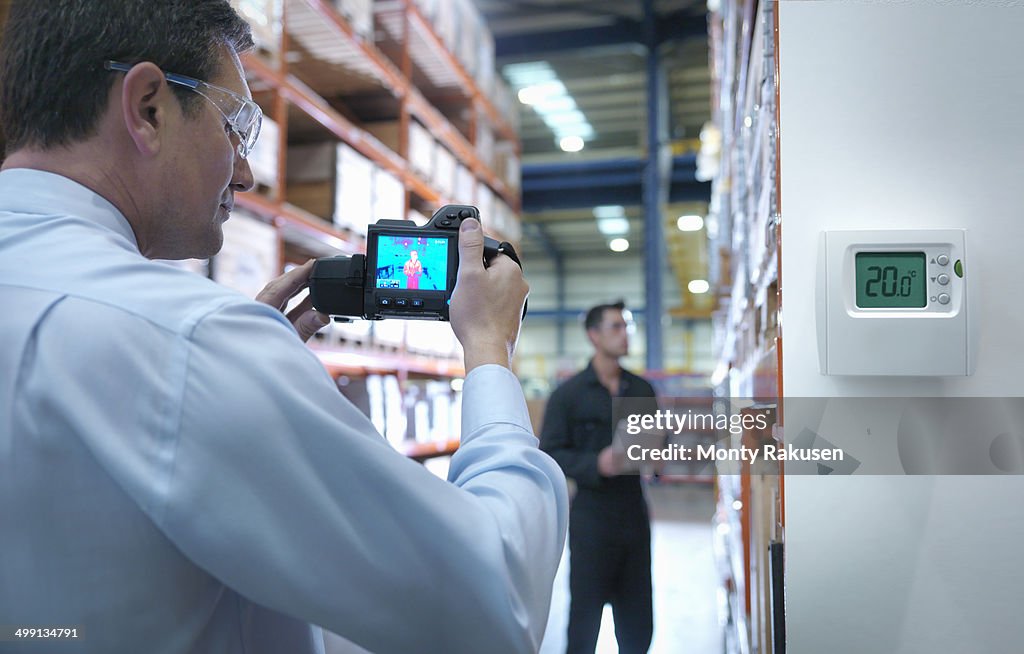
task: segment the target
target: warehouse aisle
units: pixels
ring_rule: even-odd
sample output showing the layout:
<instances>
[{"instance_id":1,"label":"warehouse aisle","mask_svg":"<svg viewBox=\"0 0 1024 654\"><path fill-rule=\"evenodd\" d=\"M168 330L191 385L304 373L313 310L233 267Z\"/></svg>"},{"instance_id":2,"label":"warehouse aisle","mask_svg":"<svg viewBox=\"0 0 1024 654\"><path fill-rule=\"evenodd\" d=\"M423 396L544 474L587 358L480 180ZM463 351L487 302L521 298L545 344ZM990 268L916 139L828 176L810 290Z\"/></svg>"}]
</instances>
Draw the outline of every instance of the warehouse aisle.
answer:
<instances>
[{"instance_id":1,"label":"warehouse aisle","mask_svg":"<svg viewBox=\"0 0 1024 654\"><path fill-rule=\"evenodd\" d=\"M648 488L652 514L655 632L650 654L716 654L722 651L721 632L718 622L717 597L717 580L712 551L712 535L710 519L714 509L714 494L711 486L667 485ZM563 654L569 602L568 583L568 554L566 550L556 580L548 627L540 654ZM617 654L610 608L606 607L596 654Z\"/></svg>"}]
</instances>

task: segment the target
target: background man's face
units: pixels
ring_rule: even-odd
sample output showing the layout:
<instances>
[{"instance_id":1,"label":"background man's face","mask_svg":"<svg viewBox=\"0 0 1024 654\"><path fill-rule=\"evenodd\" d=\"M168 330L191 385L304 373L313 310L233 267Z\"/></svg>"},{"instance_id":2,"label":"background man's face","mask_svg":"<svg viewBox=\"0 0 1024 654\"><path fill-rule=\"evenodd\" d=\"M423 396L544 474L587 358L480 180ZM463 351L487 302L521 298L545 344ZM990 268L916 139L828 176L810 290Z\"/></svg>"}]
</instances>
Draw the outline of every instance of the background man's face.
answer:
<instances>
[{"instance_id":1,"label":"background man's face","mask_svg":"<svg viewBox=\"0 0 1024 654\"><path fill-rule=\"evenodd\" d=\"M629 354L629 344L628 325L621 310L616 309L605 309L602 320L595 328L588 330L588 335L597 352L612 358L619 358Z\"/></svg>"}]
</instances>

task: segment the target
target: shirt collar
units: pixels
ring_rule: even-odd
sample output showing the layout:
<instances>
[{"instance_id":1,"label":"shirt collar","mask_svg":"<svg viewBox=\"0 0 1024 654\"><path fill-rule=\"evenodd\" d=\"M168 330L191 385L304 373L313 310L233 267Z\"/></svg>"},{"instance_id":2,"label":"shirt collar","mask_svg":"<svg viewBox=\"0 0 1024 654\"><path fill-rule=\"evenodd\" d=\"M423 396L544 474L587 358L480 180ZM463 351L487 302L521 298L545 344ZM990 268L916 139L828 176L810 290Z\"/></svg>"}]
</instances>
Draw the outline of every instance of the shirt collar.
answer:
<instances>
[{"instance_id":1,"label":"shirt collar","mask_svg":"<svg viewBox=\"0 0 1024 654\"><path fill-rule=\"evenodd\" d=\"M594 369L593 358L588 363L587 367L582 371L583 379L590 384L597 385L601 384ZM620 378L620 385L619 390L620 394L624 393L630 386L628 378L630 374L626 369L620 366L621 373Z\"/></svg>"},{"instance_id":2,"label":"shirt collar","mask_svg":"<svg viewBox=\"0 0 1024 654\"><path fill-rule=\"evenodd\" d=\"M47 215L70 215L90 221L127 239L134 249L139 250L133 229L122 213L108 200L82 184L58 174L27 168L13 168L0 171L0 211Z\"/></svg>"}]
</instances>

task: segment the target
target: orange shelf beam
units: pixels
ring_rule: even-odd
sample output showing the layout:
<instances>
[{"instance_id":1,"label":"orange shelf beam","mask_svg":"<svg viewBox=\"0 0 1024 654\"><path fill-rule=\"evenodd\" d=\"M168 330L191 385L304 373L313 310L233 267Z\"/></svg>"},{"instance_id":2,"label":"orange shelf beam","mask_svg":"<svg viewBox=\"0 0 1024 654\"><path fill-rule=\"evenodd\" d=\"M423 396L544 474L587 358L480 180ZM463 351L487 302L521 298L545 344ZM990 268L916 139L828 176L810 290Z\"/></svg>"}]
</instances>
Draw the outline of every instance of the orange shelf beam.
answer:
<instances>
[{"instance_id":1,"label":"orange shelf beam","mask_svg":"<svg viewBox=\"0 0 1024 654\"><path fill-rule=\"evenodd\" d=\"M236 195L236 202L239 206L244 208L268 219L276 226L282 226L287 225L297 229L313 237L330 246L347 253L359 252L363 247L361 243L353 242L340 232L332 228L322 220L297 208L270 199L257 193L249 192Z\"/></svg>"},{"instance_id":2,"label":"orange shelf beam","mask_svg":"<svg viewBox=\"0 0 1024 654\"><path fill-rule=\"evenodd\" d=\"M354 349L330 349L313 347L313 350L324 365L333 375L342 374L394 373L400 372L445 377L465 377L465 368L461 363L453 360L437 359L418 355L380 353Z\"/></svg>"},{"instance_id":3,"label":"orange shelf beam","mask_svg":"<svg viewBox=\"0 0 1024 654\"><path fill-rule=\"evenodd\" d=\"M453 56L415 3L407 2L407 10L414 27L438 48L448 54L447 64L456 74L473 102L482 109L491 125L495 127L505 139L512 141L518 141L518 136L512 126L500 113L488 97L484 95L477 85L475 79L469 74L458 60Z\"/></svg>"},{"instance_id":4,"label":"orange shelf beam","mask_svg":"<svg viewBox=\"0 0 1024 654\"><path fill-rule=\"evenodd\" d=\"M450 440L431 443L408 442L400 445L395 449L412 459L421 462L427 459L454 454L458 449L460 444L460 440Z\"/></svg>"}]
</instances>

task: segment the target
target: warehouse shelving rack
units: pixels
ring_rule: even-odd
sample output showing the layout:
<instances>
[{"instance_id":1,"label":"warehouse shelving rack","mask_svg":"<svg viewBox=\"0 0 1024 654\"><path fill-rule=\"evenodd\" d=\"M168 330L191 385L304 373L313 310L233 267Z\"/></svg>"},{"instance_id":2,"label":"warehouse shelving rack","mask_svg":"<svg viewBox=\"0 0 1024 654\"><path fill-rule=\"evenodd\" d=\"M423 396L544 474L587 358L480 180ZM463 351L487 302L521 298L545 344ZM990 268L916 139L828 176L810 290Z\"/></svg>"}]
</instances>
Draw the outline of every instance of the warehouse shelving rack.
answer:
<instances>
[{"instance_id":1,"label":"warehouse shelving rack","mask_svg":"<svg viewBox=\"0 0 1024 654\"><path fill-rule=\"evenodd\" d=\"M768 431L744 433L738 443L754 449L769 441L782 444L782 428L781 233L778 20L778 4L754 0L732 0L723 4L710 20L716 122L723 133L722 168L713 185L713 204L717 205L722 227L713 245L719 256L717 286L722 302L714 320L718 364L713 380L719 398L751 398L774 409L775 422ZM764 462L754 467L745 463L739 474L719 476L717 514L720 569L729 600L725 651L733 653L783 654L786 647L781 563L785 537L785 472L783 462Z\"/></svg>"},{"instance_id":2,"label":"warehouse shelving rack","mask_svg":"<svg viewBox=\"0 0 1024 654\"><path fill-rule=\"evenodd\" d=\"M331 137L349 146L403 182L406 213L412 206L435 207L451 202L476 203L478 198L449 198L409 165L407 135L410 121L416 119L479 181L487 185L518 216L521 207L519 193L504 182L474 149L479 128L492 129L497 139L509 142L517 156L521 150L514 127L500 112L444 44L417 6L408 0L375 3L376 20L386 38L376 44L358 33L328 0L285 0L280 43L275 48L247 54L242 60L256 99L279 127L277 183L273 193L250 192L238 195L236 203L270 222L278 229L282 268L287 262L286 246L297 235L317 242L330 251L349 254L366 250L361 238L338 228L288 202L286 178L290 120L310 121ZM404 388L411 375L432 378L462 377L466 374L462 362L415 355L403 350L388 352L350 348L312 348L331 375L395 374ZM397 152L376 138L336 96L346 82L361 95L382 97L388 113L397 108L400 135ZM460 103L451 119L435 106L412 80L425 77L414 62L431 61L458 91ZM321 39L332 59L328 67L315 60L295 63L293 33L303 29L304 38ZM459 447L457 439L439 443L407 443L399 449L415 460L451 454ZM484 230L499 240L516 241L492 227L484 220ZM468 113L463 130L454 125ZM313 253L306 247L301 256Z\"/></svg>"},{"instance_id":3,"label":"warehouse shelving rack","mask_svg":"<svg viewBox=\"0 0 1024 654\"><path fill-rule=\"evenodd\" d=\"M291 225L343 252L356 252L363 246L355 238L287 203L286 186L288 123L291 107L297 108L329 133L401 180L407 191L406 208L410 207L410 193L427 206L439 206L451 201L409 166L406 139L409 121L415 117L449 151L518 215L521 206L519 194L505 183L482 160L473 147L478 126L485 123L519 152L519 143L511 123L502 116L464 68L446 48L418 8L407 0L378 4L378 19L383 23L401 22L403 38L383 44L400 60L397 65L376 45L359 34L328 0L287 0L284 7L282 41L274 54L252 53L242 60L259 100L258 89L269 93L264 110L280 126L277 197L268 198L255 193L239 194L238 204L280 225ZM290 32L301 19L301 29L319 31L318 37L331 39L330 52L344 74L383 91L399 104L400 136L399 152L395 152L338 109L290 69L296 67L289 62ZM430 58L438 62L459 85L469 105L468 137L461 132L412 84L414 54L416 59ZM485 230L501 240L513 240L484 223ZM458 202L473 202L477 198L458 198Z\"/></svg>"}]
</instances>

